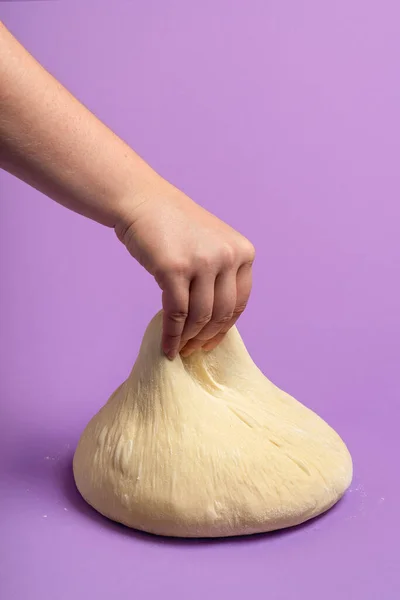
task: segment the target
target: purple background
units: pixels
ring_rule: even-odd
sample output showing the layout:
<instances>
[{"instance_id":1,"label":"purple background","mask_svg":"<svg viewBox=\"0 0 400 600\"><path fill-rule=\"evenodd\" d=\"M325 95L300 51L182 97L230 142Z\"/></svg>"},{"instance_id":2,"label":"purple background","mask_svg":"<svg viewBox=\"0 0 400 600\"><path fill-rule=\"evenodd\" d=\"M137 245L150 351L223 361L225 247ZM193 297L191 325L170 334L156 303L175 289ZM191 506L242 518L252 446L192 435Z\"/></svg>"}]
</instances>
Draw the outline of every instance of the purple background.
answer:
<instances>
[{"instance_id":1,"label":"purple background","mask_svg":"<svg viewBox=\"0 0 400 600\"><path fill-rule=\"evenodd\" d=\"M399 477L400 191L400 10L398 0L208 1L148 1L103 3L37 2L1 4L0 16L35 56L104 121L136 148L155 168L198 201L250 237L258 251L252 300L239 328L252 355L269 378L320 413L345 439L354 458L355 474L350 493L329 514L302 527L275 535L211 542L188 542L159 539L124 529L97 516L77 495L71 475L71 456L83 427L130 371L146 324L161 303L155 282L128 256L111 231L66 211L5 173L0 174L1 361L0 414L0 597L5 600L74 600L124 598L222 599L394 599L400 597L399 552Z\"/></svg>"}]
</instances>

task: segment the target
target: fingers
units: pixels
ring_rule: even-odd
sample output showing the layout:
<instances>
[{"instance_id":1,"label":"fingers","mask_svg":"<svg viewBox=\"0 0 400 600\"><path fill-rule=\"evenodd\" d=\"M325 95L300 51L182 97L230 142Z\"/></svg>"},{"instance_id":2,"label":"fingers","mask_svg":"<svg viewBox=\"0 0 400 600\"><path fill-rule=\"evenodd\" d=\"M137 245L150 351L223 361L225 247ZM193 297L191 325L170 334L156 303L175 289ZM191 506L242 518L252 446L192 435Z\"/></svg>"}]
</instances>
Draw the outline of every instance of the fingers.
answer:
<instances>
[{"instance_id":1,"label":"fingers","mask_svg":"<svg viewBox=\"0 0 400 600\"><path fill-rule=\"evenodd\" d=\"M186 343L197 336L198 334L211 319L214 301L214 286L215 276L209 274L194 278L191 282L183 277L176 277L163 286L163 306L164 314L162 347L168 358L173 359Z\"/></svg>"},{"instance_id":2,"label":"fingers","mask_svg":"<svg viewBox=\"0 0 400 600\"><path fill-rule=\"evenodd\" d=\"M251 292L252 284L252 267L251 263L243 264L238 271L236 277L236 304L230 320L224 324L216 335L202 346L203 350L210 351L214 349L222 340L230 329L236 322L245 309Z\"/></svg>"},{"instance_id":3,"label":"fingers","mask_svg":"<svg viewBox=\"0 0 400 600\"><path fill-rule=\"evenodd\" d=\"M208 323L203 326L184 346L181 351L182 356L187 356L194 351L203 347L205 343L214 338L231 319L235 309L237 292L236 273L231 271L220 273L215 280L213 293L214 301L212 308L211 306L212 314Z\"/></svg>"},{"instance_id":4,"label":"fingers","mask_svg":"<svg viewBox=\"0 0 400 600\"><path fill-rule=\"evenodd\" d=\"M196 277L191 281L189 296L189 310L182 335L181 344L181 351L189 341L195 339L198 335L211 320L213 312L215 276L211 272L205 275ZM182 352L182 356L187 356L189 352Z\"/></svg>"},{"instance_id":5,"label":"fingers","mask_svg":"<svg viewBox=\"0 0 400 600\"><path fill-rule=\"evenodd\" d=\"M162 347L168 358L173 359L180 352L184 357L199 349L210 350L217 346L245 309L251 291L252 281L252 264L254 257L254 247L247 245L247 252L241 252L238 260L232 252L221 251L222 260L213 271L208 262L190 273L187 269L169 270L169 279L159 278L159 284L163 291L163 300L164 318Z\"/></svg>"},{"instance_id":6,"label":"fingers","mask_svg":"<svg viewBox=\"0 0 400 600\"><path fill-rule=\"evenodd\" d=\"M163 328L162 349L169 359L175 358L179 351L181 343L181 338L185 325L188 314L189 306L189 281L184 277L175 277L169 281L165 282L163 286L162 300L163 306Z\"/></svg>"}]
</instances>

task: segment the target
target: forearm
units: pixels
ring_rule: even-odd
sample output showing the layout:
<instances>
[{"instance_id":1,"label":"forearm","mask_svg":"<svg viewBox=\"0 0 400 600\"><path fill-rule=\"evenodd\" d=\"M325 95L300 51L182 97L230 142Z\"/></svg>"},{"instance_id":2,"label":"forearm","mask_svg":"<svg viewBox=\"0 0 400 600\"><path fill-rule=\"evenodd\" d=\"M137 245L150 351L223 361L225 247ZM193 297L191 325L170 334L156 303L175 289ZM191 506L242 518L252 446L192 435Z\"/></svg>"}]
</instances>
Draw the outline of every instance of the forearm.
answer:
<instances>
[{"instance_id":1,"label":"forearm","mask_svg":"<svg viewBox=\"0 0 400 600\"><path fill-rule=\"evenodd\" d=\"M148 165L80 103L44 69L33 59L0 22L0 166L66 207L113 228L139 200L142 191L156 175Z\"/></svg>"}]
</instances>

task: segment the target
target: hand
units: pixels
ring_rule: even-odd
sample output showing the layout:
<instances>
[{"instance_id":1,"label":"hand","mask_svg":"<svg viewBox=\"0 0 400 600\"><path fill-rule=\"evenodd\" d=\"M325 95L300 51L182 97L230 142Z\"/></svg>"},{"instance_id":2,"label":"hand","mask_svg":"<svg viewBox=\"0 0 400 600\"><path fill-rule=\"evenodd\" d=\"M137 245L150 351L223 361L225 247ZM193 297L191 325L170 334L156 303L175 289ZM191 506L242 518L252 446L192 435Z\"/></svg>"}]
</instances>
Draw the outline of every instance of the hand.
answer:
<instances>
[{"instance_id":1,"label":"hand","mask_svg":"<svg viewBox=\"0 0 400 600\"><path fill-rule=\"evenodd\" d=\"M156 184L151 185L136 203L133 212L115 227L117 235L131 254L156 280L161 289L164 314L162 348L168 358L173 359L180 352L184 357L201 348L208 351L217 346L245 309L250 294L252 281L252 267L255 251L251 243L239 233L195 203L172 185L159 177Z\"/></svg>"},{"instance_id":2,"label":"hand","mask_svg":"<svg viewBox=\"0 0 400 600\"><path fill-rule=\"evenodd\" d=\"M199 206L156 174L139 156L114 134L46 72L0 23L0 140L0 166L28 183L66 207L107 226L113 227L130 252L155 278L163 292L164 323L162 344L165 352L172 360L180 350L185 357L200 347L209 350L218 344L245 308L251 289L251 270L255 249L244 237Z\"/></svg>"}]
</instances>

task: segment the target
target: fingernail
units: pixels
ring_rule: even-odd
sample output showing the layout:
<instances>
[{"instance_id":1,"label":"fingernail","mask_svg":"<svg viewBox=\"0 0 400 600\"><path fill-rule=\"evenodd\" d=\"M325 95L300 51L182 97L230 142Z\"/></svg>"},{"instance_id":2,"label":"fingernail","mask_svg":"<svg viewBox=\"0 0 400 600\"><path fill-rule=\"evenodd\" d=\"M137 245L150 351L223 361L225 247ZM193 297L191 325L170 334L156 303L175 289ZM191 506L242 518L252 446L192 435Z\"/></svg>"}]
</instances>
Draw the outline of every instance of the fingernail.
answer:
<instances>
[{"instance_id":1,"label":"fingernail","mask_svg":"<svg viewBox=\"0 0 400 600\"><path fill-rule=\"evenodd\" d=\"M182 350L181 353L180 353L183 358L185 358L189 357L192 353L194 351L188 350Z\"/></svg>"},{"instance_id":2,"label":"fingernail","mask_svg":"<svg viewBox=\"0 0 400 600\"><path fill-rule=\"evenodd\" d=\"M202 346L202 350L204 351L208 351L208 350L213 348L213 342L210 341L208 342Z\"/></svg>"}]
</instances>

